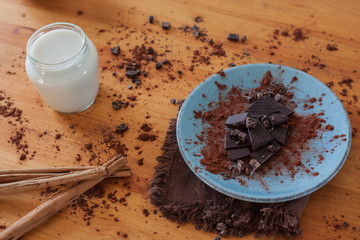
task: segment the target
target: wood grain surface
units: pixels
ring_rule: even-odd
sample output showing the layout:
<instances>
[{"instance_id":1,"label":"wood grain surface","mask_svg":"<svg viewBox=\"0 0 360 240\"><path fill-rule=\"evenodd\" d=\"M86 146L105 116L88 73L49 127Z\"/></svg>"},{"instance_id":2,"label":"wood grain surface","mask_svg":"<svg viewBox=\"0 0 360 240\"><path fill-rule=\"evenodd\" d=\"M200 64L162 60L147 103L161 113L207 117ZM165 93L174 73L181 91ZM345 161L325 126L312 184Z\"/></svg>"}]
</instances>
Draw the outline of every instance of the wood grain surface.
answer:
<instances>
[{"instance_id":1,"label":"wood grain surface","mask_svg":"<svg viewBox=\"0 0 360 240\"><path fill-rule=\"evenodd\" d=\"M39 227L25 235L22 239L121 239L126 237L130 239L213 239L216 234L196 230L192 224L179 225L166 219L149 203L147 187L153 175L157 156L161 154L160 148L170 119L176 117L178 107L170 103L170 99L184 99L200 82L232 62L238 65L268 61L304 70L325 83L334 82L332 89L342 101L349 114L353 131L352 147L346 163L338 174L324 187L312 194L301 220L303 235L298 239L360 239L360 133L356 133L360 126L360 105L357 98L360 92L360 30L360 1L348 0L291 1L241 0L190 1L186 0L137 1L133 0L111 1L80 0L76 1L0 0L0 88L17 108L23 110L22 123L0 116L0 169L7 169L100 164L114 156L116 152L104 143L106 133L122 122L129 124L129 131L122 136L116 135L114 139L127 147L127 158L134 174L130 179L110 179L102 182L108 207L102 203L103 199L92 198L92 205L99 204L90 220L84 219L84 211L80 209L66 208ZM59 114L49 108L27 78L24 65L27 40L35 30L47 24L61 21L71 22L80 26L97 47L100 59L100 89L95 104L85 111L77 114ZM36 191L0 196L0 226L8 226L51 196L40 189ZM148 73L138 88L128 89L131 82L124 75L126 70L115 67L132 58L133 48L143 45L152 47L159 53L158 60L168 59L172 65L156 71L154 61L140 67ZM213 38L215 42L222 42L227 57L209 56L212 49L207 42L194 38L192 32L186 33L178 28L185 25L192 26L196 16L202 16L204 22L196 23L202 30L206 30L207 38ZM10 139L22 127L24 134L21 144L27 143L29 153L24 161L19 160L20 154ZM154 142L146 142L136 139L144 131L139 128L144 123L151 124L153 128L149 133L158 136ZM118 99L127 99L128 96L137 96L136 101L129 101L134 106L116 111L112 109L111 102ZM231 42L226 39L227 34L232 32L247 36L247 42ZM195 50L199 50L201 55L209 57L210 64L192 63ZM292 32L300 27L307 39L295 42ZM125 203L111 203L107 195L115 192L117 199L125 197ZM117 44L121 49L121 57L111 55L109 49ZM172 27L168 32L161 29L161 21L169 21ZM352 78L352 88L338 83L347 78ZM338 51L327 50L327 44L336 44ZM146 23L150 14L155 16L155 24ZM88 143L93 144L93 150L89 151L83 146ZM282 30L291 33L289 37L281 36ZM277 28L281 34L274 40L274 32ZM149 216L144 216L144 210L149 210ZM76 161L77 154L81 155L81 161ZM56 134L61 134L61 139L55 139ZM177 70L183 71L181 79ZM143 158L143 166L137 163ZM243 238L254 239L252 235ZM191 64L195 70L190 71Z\"/></svg>"}]
</instances>

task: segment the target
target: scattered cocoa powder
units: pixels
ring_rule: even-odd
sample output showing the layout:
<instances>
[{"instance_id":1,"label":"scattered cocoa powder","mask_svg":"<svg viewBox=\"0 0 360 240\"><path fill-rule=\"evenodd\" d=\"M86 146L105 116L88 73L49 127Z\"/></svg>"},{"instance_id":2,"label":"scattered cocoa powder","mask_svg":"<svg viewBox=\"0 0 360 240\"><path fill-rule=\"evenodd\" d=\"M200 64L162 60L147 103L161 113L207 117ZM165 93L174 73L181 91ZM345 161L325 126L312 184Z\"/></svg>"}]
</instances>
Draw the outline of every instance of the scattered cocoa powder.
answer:
<instances>
[{"instance_id":1,"label":"scattered cocoa powder","mask_svg":"<svg viewBox=\"0 0 360 240\"><path fill-rule=\"evenodd\" d=\"M144 122L140 128L144 131L147 132L149 132L153 129L152 128L151 124L145 123Z\"/></svg>"},{"instance_id":2,"label":"scattered cocoa powder","mask_svg":"<svg viewBox=\"0 0 360 240\"><path fill-rule=\"evenodd\" d=\"M142 141L155 141L157 138L157 136L152 134L144 133L142 133L138 135L137 139L141 140Z\"/></svg>"}]
</instances>

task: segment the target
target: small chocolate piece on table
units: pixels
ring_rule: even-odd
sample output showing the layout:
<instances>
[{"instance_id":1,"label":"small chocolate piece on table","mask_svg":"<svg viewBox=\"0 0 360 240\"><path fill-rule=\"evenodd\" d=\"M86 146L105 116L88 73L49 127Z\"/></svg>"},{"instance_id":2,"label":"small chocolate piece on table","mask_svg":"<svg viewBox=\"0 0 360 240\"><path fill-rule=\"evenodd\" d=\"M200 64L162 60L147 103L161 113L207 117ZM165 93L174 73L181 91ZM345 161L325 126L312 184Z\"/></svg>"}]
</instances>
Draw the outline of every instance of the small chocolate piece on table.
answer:
<instances>
[{"instance_id":1,"label":"small chocolate piece on table","mask_svg":"<svg viewBox=\"0 0 360 240\"><path fill-rule=\"evenodd\" d=\"M229 116L225 123L225 125L229 127L236 128L243 126L245 126L246 116L247 118L248 113L246 112L238 114L230 116Z\"/></svg>"},{"instance_id":2,"label":"small chocolate piece on table","mask_svg":"<svg viewBox=\"0 0 360 240\"><path fill-rule=\"evenodd\" d=\"M239 41L239 35L238 34L230 33L229 33L227 37L228 40L233 41Z\"/></svg>"},{"instance_id":3,"label":"small chocolate piece on table","mask_svg":"<svg viewBox=\"0 0 360 240\"><path fill-rule=\"evenodd\" d=\"M170 27L170 22L162 22L162 27L164 30L168 30Z\"/></svg>"},{"instance_id":4,"label":"small chocolate piece on table","mask_svg":"<svg viewBox=\"0 0 360 240\"><path fill-rule=\"evenodd\" d=\"M269 158L273 156L276 152L280 150L280 146L275 140L273 141L259 149L258 149L251 153L251 156L255 159L261 164L265 163Z\"/></svg>"},{"instance_id":5,"label":"small chocolate piece on table","mask_svg":"<svg viewBox=\"0 0 360 240\"><path fill-rule=\"evenodd\" d=\"M157 62L155 66L156 69L158 70L162 68L162 63L161 62Z\"/></svg>"},{"instance_id":6,"label":"small chocolate piece on table","mask_svg":"<svg viewBox=\"0 0 360 240\"><path fill-rule=\"evenodd\" d=\"M149 15L149 19L148 17L149 23L153 23L154 21L154 16L153 15Z\"/></svg>"},{"instance_id":7,"label":"small chocolate piece on table","mask_svg":"<svg viewBox=\"0 0 360 240\"><path fill-rule=\"evenodd\" d=\"M120 47L118 46L114 46L116 47L112 47L110 50L110 52L114 55L118 56L120 52Z\"/></svg>"},{"instance_id":8,"label":"small chocolate piece on table","mask_svg":"<svg viewBox=\"0 0 360 240\"><path fill-rule=\"evenodd\" d=\"M128 129L128 125L125 123L123 123L118 126L116 126L116 130L115 133L121 134L127 131Z\"/></svg>"},{"instance_id":9,"label":"small chocolate piece on table","mask_svg":"<svg viewBox=\"0 0 360 240\"><path fill-rule=\"evenodd\" d=\"M250 155L250 152L248 148L246 147L244 148L240 148L227 150L228 153L231 159L231 160L235 160L240 159L246 157Z\"/></svg>"},{"instance_id":10,"label":"small chocolate piece on table","mask_svg":"<svg viewBox=\"0 0 360 240\"><path fill-rule=\"evenodd\" d=\"M140 72L140 70L128 70L130 71L126 71L126 77L131 78L136 78L136 77Z\"/></svg>"},{"instance_id":11,"label":"small chocolate piece on table","mask_svg":"<svg viewBox=\"0 0 360 240\"><path fill-rule=\"evenodd\" d=\"M274 129L270 132L270 134L271 136L280 143L284 145L286 144L287 136L288 138L288 130L289 126L287 125L279 125L272 128Z\"/></svg>"},{"instance_id":12,"label":"small chocolate piece on table","mask_svg":"<svg viewBox=\"0 0 360 240\"><path fill-rule=\"evenodd\" d=\"M112 102L112 107L114 110L118 110L121 109L121 108L123 104L124 103L120 100L115 100L117 101Z\"/></svg>"},{"instance_id":13,"label":"small chocolate piece on table","mask_svg":"<svg viewBox=\"0 0 360 240\"><path fill-rule=\"evenodd\" d=\"M273 139L266 128L265 127L258 119L256 119L257 123L256 127L254 128L248 128L249 135L250 137L250 141L252 145L253 150L256 150L262 147L268 143L273 140Z\"/></svg>"}]
</instances>

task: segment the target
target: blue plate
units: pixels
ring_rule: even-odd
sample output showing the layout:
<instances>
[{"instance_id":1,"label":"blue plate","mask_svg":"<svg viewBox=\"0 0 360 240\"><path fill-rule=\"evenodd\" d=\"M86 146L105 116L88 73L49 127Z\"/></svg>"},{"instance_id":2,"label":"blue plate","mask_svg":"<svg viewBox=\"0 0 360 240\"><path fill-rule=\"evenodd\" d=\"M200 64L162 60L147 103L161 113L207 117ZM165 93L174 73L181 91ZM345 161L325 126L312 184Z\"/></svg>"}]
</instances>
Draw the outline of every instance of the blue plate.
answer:
<instances>
[{"instance_id":1,"label":"blue plate","mask_svg":"<svg viewBox=\"0 0 360 240\"><path fill-rule=\"evenodd\" d=\"M180 151L185 161L195 174L204 182L219 192L238 199L255 202L278 202L292 200L309 194L323 186L333 178L345 162L351 145L351 127L347 113L338 97L325 85L315 78L301 71L289 67L272 64L249 64L223 70L227 76L223 77L218 74L213 75L200 84L192 91L183 104L178 116L177 129L177 139ZM225 180L219 175L208 172L200 163L202 157L200 151L205 145L192 143L198 140L196 135L200 135L205 126L200 119L195 119L193 111L206 111L210 102L218 101L219 94L225 96L232 86L237 86L244 90L258 87L263 76L270 70L275 79L282 82L287 87L293 87L294 96L293 100L300 101L314 97L319 98L324 93L322 105L314 104L314 109L304 111L301 106L294 109L295 113L301 115L313 113L318 113L323 110L325 114L326 124L334 125L334 130L322 133L322 137L310 141L311 148L302 154L303 160L309 160L314 172L319 172L318 177L311 174L296 174L292 179L289 173L278 177L271 173L262 178L263 184L255 178L246 180L246 185L241 185L236 179ZM316 152L321 153L325 159L319 165L314 157ZM228 86L225 90L221 90L214 84L215 80ZM333 136L343 134L347 136L334 142ZM294 75L300 80L290 83ZM324 149L334 149L333 152L323 152ZM266 190L263 183L269 188ZM202 97L203 92L207 97Z\"/></svg>"}]
</instances>

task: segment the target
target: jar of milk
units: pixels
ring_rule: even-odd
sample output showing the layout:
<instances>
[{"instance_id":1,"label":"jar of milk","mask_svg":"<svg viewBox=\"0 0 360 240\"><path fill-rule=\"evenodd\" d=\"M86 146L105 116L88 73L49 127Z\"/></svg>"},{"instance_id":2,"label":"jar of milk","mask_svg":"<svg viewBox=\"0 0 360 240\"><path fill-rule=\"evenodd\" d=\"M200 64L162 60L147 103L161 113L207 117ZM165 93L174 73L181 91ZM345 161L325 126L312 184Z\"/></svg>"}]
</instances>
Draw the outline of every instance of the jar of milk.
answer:
<instances>
[{"instance_id":1,"label":"jar of milk","mask_svg":"<svg viewBox=\"0 0 360 240\"><path fill-rule=\"evenodd\" d=\"M97 51L94 45L81 28L73 24L61 22L47 25L36 31L30 38L27 45L26 71L30 80L48 105L55 110L62 113L75 113L87 109L95 100L99 88L98 75L98 56Z\"/></svg>"}]
</instances>

